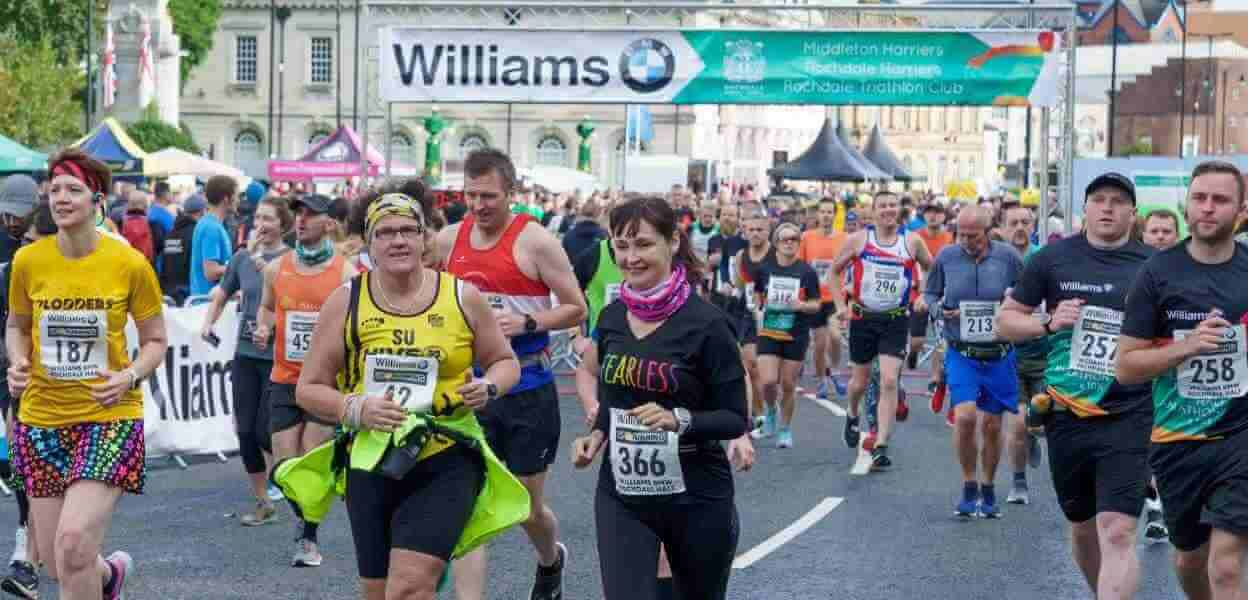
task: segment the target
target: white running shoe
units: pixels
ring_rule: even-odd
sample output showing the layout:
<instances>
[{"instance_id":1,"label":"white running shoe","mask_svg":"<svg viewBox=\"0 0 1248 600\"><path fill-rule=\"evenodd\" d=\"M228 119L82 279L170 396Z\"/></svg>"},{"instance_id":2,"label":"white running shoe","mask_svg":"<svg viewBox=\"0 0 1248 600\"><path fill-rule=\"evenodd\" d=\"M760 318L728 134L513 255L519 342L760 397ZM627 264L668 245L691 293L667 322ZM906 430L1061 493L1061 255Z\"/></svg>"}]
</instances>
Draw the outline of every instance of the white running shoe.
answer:
<instances>
[{"instance_id":1,"label":"white running shoe","mask_svg":"<svg viewBox=\"0 0 1248 600\"><path fill-rule=\"evenodd\" d=\"M111 585L106 587L106 594L103 596L104 600L125 600L124 589L126 582L128 576L133 575L134 571L134 566L132 558L128 553L118 550L105 559L113 568L115 572L115 578ZM111 586L111 590L107 589Z\"/></svg>"},{"instance_id":2,"label":"white running shoe","mask_svg":"<svg viewBox=\"0 0 1248 600\"><path fill-rule=\"evenodd\" d=\"M323 557L319 552L316 543L310 540L302 539L296 541L296 550L292 562L293 567L318 567L322 565Z\"/></svg>"},{"instance_id":3,"label":"white running shoe","mask_svg":"<svg viewBox=\"0 0 1248 600\"><path fill-rule=\"evenodd\" d=\"M13 552L9 560L10 565L14 562L27 562L28 543L27 527L18 527L15 532L15 544Z\"/></svg>"}]
</instances>

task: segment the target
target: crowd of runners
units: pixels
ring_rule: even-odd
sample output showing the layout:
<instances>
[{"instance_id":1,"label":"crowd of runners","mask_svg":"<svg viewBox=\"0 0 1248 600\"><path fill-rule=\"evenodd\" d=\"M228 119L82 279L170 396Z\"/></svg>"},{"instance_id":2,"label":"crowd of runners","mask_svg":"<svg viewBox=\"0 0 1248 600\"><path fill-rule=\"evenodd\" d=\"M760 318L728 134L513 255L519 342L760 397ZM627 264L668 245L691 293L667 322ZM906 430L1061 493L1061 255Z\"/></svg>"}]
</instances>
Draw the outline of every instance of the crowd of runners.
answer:
<instances>
[{"instance_id":1,"label":"crowd of runners","mask_svg":"<svg viewBox=\"0 0 1248 600\"><path fill-rule=\"evenodd\" d=\"M497 534L519 525L531 544L536 565L529 600L561 600L565 566L587 550L564 545L559 518L545 502L548 470L560 456L582 469L601 459L593 501L603 595L608 599L724 599L740 532L732 472L753 466L757 443L792 449L803 374L817 399L845 401L844 444L877 472L914 458L890 450L910 412L902 371L927 368L929 408L947 418L960 482L950 485L956 519L1003 518L995 484L1002 458L1010 471L1005 505L1029 504L1027 472L1047 458L1060 508L1068 521L1073 561L1097 599L1132 598L1138 586L1137 523L1144 517L1148 540L1172 542L1181 589L1191 600L1240 598L1248 527L1248 248L1234 237L1247 214L1243 174L1227 162L1205 162L1194 170L1183 215L1161 210L1138 217L1133 183L1108 172L1086 186L1078 231L1040 241L1036 223L1062 217L1003 197L952 206L884 190L852 203L836 196L787 210L744 193L697 199L680 187L667 196L593 197L559 219L542 219L517 208L517 171L506 153L475 151L465 159L464 217L448 219L419 180L386 181L356 198L345 227L356 251L334 242L336 199L313 193L259 201L245 245L206 263L217 281L201 335L208 341L237 337L232 379L240 452L256 506L239 523L256 528L287 518L294 522L293 567L319 567L318 524L345 498L363 599L432 598L446 586L461 600L485 598L487 546ZM9 440L20 515L17 545L0 590L37 599L41 581L56 580L63 600L121 599L135 563L123 550L101 557L112 514L122 493L142 493L145 481L142 382L159 366L167 346L160 285L150 262L100 226L100 201L110 186L109 168L74 149L51 158L46 200L7 182L0 194L6 228L20 232L23 246L4 269ZM573 337L576 390L584 414L562 414L550 356L555 335ZM237 191L228 183L209 181L206 201L218 222L228 221ZM233 298L238 299L239 331L213 328ZM585 423L586 434L560 439L563 418ZM126 322L138 329L138 353L127 353Z\"/></svg>"}]
</instances>

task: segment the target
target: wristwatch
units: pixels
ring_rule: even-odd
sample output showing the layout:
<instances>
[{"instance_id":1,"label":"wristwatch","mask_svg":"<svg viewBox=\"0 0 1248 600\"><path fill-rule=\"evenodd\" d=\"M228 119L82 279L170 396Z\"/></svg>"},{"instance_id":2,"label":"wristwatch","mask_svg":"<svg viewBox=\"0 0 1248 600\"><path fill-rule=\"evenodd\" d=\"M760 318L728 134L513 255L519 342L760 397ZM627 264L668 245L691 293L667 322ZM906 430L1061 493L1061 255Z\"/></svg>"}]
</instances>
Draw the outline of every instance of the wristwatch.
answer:
<instances>
[{"instance_id":1,"label":"wristwatch","mask_svg":"<svg viewBox=\"0 0 1248 600\"><path fill-rule=\"evenodd\" d=\"M486 390L487 396L487 400L491 401L495 400L498 396L498 389L496 384L487 381Z\"/></svg>"},{"instance_id":2,"label":"wristwatch","mask_svg":"<svg viewBox=\"0 0 1248 600\"><path fill-rule=\"evenodd\" d=\"M1044 332L1048 335L1052 335L1056 332L1051 328L1052 315L1046 313L1042 316Z\"/></svg>"},{"instance_id":3,"label":"wristwatch","mask_svg":"<svg viewBox=\"0 0 1248 600\"><path fill-rule=\"evenodd\" d=\"M531 314L525 314L524 329L526 333L533 333L537 331L538 323Z\"/></svg>"},{"instance_id":4,"label":"wristwatch","mask_svg":"<svg viewBox=\"0 0 1248 600\"><path fill-rule=\"evenodd\" d=\"M687 409L679 407L672 410L677 423L677 431L678 435L683 435L688 432L692 424L692 418L690 413Z\"/></svg>"}]
</instances>

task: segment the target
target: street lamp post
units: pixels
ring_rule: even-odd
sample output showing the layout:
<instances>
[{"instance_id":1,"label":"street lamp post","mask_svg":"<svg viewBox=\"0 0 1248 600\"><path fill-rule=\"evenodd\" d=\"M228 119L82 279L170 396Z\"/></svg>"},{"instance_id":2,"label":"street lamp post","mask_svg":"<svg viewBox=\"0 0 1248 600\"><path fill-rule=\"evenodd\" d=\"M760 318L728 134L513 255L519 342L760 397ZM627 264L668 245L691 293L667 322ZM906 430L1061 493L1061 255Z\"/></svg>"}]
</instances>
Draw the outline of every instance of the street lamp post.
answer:
<instances>
[{"instance_id":1,"label":"street lamp post","mask_svg":"<svg viewBox=\"0 0 1248 600\"><path fill-rule=\"evenodd\" d=\"M276 154L280 156L282 152L282 145L284 110L284 85L285 57L286 52L285 35L286 22L291 16L293 11L290 7L283 4L276 8L275 14L279 24L279 59L278 70L278 102L276 142Z\"/></svg>"},{"instance_id":2,"label":"street lamp post","mask_svg":"<svg viewBox=\"0 0 1248 600\"><path fill-rule=\"evenodd\" d=\"M276 0L270 0L270 26L269 30L270 48L269 56L270 62L268 76L270 82L268 98L267 131L267 142L268 154L270 158L276 158L273 141L275 96L275 85L276 79L275 75L276 41Z\"/></svg>"}]
</instances>

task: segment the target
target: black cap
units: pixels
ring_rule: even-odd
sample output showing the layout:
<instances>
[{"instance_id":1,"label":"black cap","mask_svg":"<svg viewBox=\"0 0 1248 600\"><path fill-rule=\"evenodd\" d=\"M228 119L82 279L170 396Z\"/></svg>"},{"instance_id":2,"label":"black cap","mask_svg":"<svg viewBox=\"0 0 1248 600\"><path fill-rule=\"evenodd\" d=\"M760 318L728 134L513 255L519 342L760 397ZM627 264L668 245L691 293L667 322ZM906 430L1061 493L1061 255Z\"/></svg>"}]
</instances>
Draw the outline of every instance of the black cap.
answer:
<instances>
[{"instance_id":1,"label":"black cap","mask_svg":"<svg viewBox=\"0 0 1248 600\"><path fill-rule=\"evenodd\" d=\"M292 211L297 210L300 205L305 206L316 213L327 214L331 212L333 203L333 199L325 195L314 193L300 195L291 203L290 207Z\"/></svg>"},{"instance_id":2,"label":"black cap","mask_svg":"<svg viewBox=\"0 0 1248 600\"><path fill-rule=\"evenodd\" d=\"M1095 178L1085 189L1085 199L1095 191L1103 187L1114 187L1119 189L1125 193L1130 199L1133 205L1137 203L1135 189L1134 185L1128 177L1116 172L1107 172Z\"/></svg>"}]
</instances>

